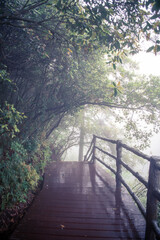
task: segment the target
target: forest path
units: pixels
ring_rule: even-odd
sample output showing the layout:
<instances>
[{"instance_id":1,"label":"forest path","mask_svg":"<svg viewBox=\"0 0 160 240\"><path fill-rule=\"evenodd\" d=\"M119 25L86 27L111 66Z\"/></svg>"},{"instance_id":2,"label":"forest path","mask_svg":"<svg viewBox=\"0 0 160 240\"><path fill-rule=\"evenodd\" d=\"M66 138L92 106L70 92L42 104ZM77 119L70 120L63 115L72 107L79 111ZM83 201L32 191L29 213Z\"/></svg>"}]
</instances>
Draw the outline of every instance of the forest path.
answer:
<instances>
[{"instance_id":1,"label":"forest path","mask_svg":"<svg viewBox=\"0 0 160 240\"><path fill-rule=\"evenodd\" d=\"M91 240L114 239L121 239L125 240L134 239L144 239L145 231L145 221L143 217L127 192L123 187L122 190L122 202L120 205L116 193L116 186L114 178L109 175L102 167L97 164L87 164L83 162L59 162L51 164L46 170L44 184L43 188L18 226L11 236L9 240L57 240L61 239L66 240L79 240L86 239Z\"/></svg>"}]
</instances>

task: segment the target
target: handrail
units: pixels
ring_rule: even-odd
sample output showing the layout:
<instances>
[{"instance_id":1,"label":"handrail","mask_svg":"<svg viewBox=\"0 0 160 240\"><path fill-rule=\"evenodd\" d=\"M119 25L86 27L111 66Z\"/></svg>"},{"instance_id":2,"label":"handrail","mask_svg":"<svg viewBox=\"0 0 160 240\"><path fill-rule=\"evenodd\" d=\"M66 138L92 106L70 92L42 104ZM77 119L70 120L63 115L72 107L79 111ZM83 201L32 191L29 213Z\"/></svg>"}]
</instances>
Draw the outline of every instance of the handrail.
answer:
<instances>
[{"instance_id":1,"label":"handrail","mask_svg":"<svg viewBox=\"0 0 160 240\"><path fill-rule=\"evenodd\" d=\"M157 222L157 200L160 200L160 157L155 157L149 156L125 144L118 140L116 141L111 139L105 138L99 136L93 135L93 139L85 157L85 161L92 163L96 160L102 164L112 172L116 177L116 190L119 194L121 200L121 185L122 183L136 203L142 214L146 220L146 229L145 240L153 240L157 238L160 239L160 229ZM146 160L150 161L149 177L147 182L138 172L136 172L130 167L122 161L122 150L125 149ZM122 177L122 171L121 166L122 166L141 182L147 189L147 198L146 211L139 199L127 184ZM100 148L96 144L96 139L111 143L116 145L117 157ZM110 157L116 161L116 170L115 170L96 156L96 150L101 152Z\"/></svg>"},{"instance_id":2,"label":"handrail","mask_svg":"<svg viewBox=\"0 0 160 240\"><path fill-rule=\"evenodd\" d=\"M96 146L95 145L95 149L97 149L107 155L111 157L116 160L116 157L109 153L103 150Z\"/></svg>"},{"instance_id":3,"label":"handrail","mask_svg":"<svg viewBox=\"0 0 160 240\"><path fill-rule=\"evenodd\" d=\"M111 142L109 143L117 144L117 141L105 138L103 138L99 136L94 135L95 138L100 139L104 141Z\"/></svg>"},{"instance_id":4,"label":"handrail","mask_svg":"<svg viewBox=\"0 0 160 240\"><path fill-rule=\"evenodd\" d=\"M113 173L116 174L116 171L108 165L98 158L96 156L95 159L101 163L106 167Z\"/></svg>"},{"instance_id":5,"label":"handrail","mask_svg":"<svg viewBox=\"0 0 160 240\"><path fill-rule=\"evenodd\" d=\"M84 161L88 161L92 153L92 151L91 151L94 139L94 135L91 142L91 143L87 152L84 158ZM89 156L88 157L88 155L89 155Z\"/></svg>"},{"instance_id":6,"label":"handrail","mask_svg":"<svg viewBox=\"0 0 160 240\"><path fill-rule=\"evenodd\" d=\"M148 187L148 183L143 177L138 174L140 173L138 173L133 170L126 164L122 161L121 162L122 166L126 168L124 169L127 169L131 174L132 172L132 176L133 174L140 182L144 184L147 189Z\"/></svg>"},{"instance_id":7,"label":"handrail","mask_svg":"<svg viewBox=\"0 0 160 240\"><path fill-rule=\"evenodd\" d=\"M150 156L147 155L141 152L140 151L133 148L125 144L122 144L122 147L131 152L135 154L140 157L142 157L142 158L147 160L150 161Z\"/></svg>"}]
</instances>

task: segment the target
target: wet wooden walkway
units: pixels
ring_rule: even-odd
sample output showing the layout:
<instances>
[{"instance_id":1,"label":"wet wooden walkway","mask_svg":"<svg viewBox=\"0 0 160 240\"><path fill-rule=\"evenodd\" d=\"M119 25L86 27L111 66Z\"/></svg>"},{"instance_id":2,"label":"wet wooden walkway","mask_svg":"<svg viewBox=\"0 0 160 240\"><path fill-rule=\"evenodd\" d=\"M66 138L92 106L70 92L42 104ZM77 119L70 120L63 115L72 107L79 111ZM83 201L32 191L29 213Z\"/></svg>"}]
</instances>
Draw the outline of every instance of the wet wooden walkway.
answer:
<instances>
[{"instance_id":1,"label":"wet wooden walkway","mask_svg":"<svg viewBox=\"0 0 160 240\"><path fill-rule=\"evenodd\" d=\"M37 196L29 210L19 225L10 238L10 240L80 240L85 239L89 240L120 239L126 240L133 239L144 239L145 223L144 219L128 194L123 188L122 191L122 205L119 204L115 196L115 180L98 165L88 164L77 162L60 162L58 163L52 163L46 171L44 185L42 190L38 196Z\"/></svg>"}]
</instances>

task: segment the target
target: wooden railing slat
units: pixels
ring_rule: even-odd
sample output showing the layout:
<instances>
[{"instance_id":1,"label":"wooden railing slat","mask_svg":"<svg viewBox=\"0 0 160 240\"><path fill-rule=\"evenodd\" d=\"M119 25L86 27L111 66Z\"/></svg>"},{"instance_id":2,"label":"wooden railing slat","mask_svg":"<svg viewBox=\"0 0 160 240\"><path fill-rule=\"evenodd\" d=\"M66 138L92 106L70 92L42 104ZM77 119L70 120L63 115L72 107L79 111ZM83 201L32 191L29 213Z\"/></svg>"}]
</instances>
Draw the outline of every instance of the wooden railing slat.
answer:
<instances>
[{"instance_id":1,"label":"wooden railing slat","mask_svg":"<svg viewBox=\"0 0 160 240\"><path fill-rule=\"evenodd\" d=\"M132 191L131 189L122 178L120 180L130 194L136 203L141 212L144 217L145 219L146 217L146 213L145 209L139 200L136 196Z\"/></svg>"},{"instance_id":2,"label":"wooden railing slat","mask_svg":"<svg viewBox=\"0 0 160 240\"><path fill-rule=\"evenodd\" d=\"M122 142L118 140L116 146L117 157L116 160L116 194L119 195L119 200L121 203L121 176L122 170L121 166L122 154Z\"/></svg>"},{"instance_id":3,"label":"wooden railing slat","mask_svg":"<svg viewBox=\"0 0 160 240\"><path fill-rule=\"evenodd\" d=\"M90 145L88 150L84 158L84 161L86 161L90 158L88 157L87 157L92 147L93 143L94 136L93 138Z\"/></svg>"},{"instance_id":4,"label":"wooden railing slat","mask_svg":"<svg viewBox=\"0 0 160 240\"><path fill-rule=\"evenodd\" d=\"M146 159L146 160L150 161L150 156L147 155L141 152L140 151L128 146L129 145L123 144L122 143L122 147L131 152L142 158Z\"/></svg>"},{"instance_id":5,"label":"wooden railing slat","mask_svg":"<svg viewBox=\"0 0 160 240\"><path fill-rule=\"evenodd\" d=\"M157 217L157 200L160 200L160 157L151 157L125 144L118 140L118 141L100 137L94 135L89 150L86 155L86 157L90 150L89 158L92 153L92 158L91 162L98 161L111 171L116 177L116 194L118 193L119 196L121 196L121 182L122 183L136 203L142 214L146 219L146 233L145 240L154 240L156 234L157 239L160 239L160 229L156 221ZM148 160L150 163L149 179L148 182L140 175L125 163L122 160L122 150L123 148L144 159ZM147 196L147 207L146 211L139 199L127 184L124 180L121 175L121 165L127 170L141 182L148 189ZM96 146L96 138L116 145L117 157L100 148ZM96 149L116 160L116 171L106 163L101 160L95 155ZM119 198L121 202L121 197Z\"/></svg>"},{"instance_id":6,"label":"wooden railing slat","mask_svg":"<svg viewBox=\"0 0 160 240\"><path fill-rule=\"evenodd\" d=\"M100 163L106 167L113 173L116 175L116 171L108 165L101 160L99 158L95 157L96 160L100 162Z\"/></svg>"},{"instance_id":7,"label":"wooden railing slat","mask_svg":"<svg viewBox=\"0 0 160 240\"><path fill-rule=\"evenodd\" d=\"M117 144L117 141L105 138L100 137L95 135L96 138L101 140L109 142L113 144Z\"/></svg>"},{"instance_id":8,"label":"wooden railing slat","mask_svg":"<svg viewBox=\"0 0 160 240\"><path fill-rule=\"evenodd\" d=\"M85 161L89 161L90 158L93 153L92 150L88 156Z\"/></svg>"},{"instance_id":9,"label":"wooden railing slat","mask_svg":"<svg viewBox=\"0 0 160 240\"><path fill-rule=\"evenodd\" d=\"M144 184L146 188L148 188L148 184L146 180L141 176L133 170L126 164L122 161L121 162L122 166L124 167L136 177L140 182Z\"/></svg>"},{"instance_id":10,"label":"wooden railing slat","mask_svg":"<svg viewBox=\"0 0 160 240\"><path fill-rule=\"evenodd\" d=\"M116 160L116 157L113 155L107 152L96 146L96 150L97 149L107 155Z\"/></svg>"}]
</instances>

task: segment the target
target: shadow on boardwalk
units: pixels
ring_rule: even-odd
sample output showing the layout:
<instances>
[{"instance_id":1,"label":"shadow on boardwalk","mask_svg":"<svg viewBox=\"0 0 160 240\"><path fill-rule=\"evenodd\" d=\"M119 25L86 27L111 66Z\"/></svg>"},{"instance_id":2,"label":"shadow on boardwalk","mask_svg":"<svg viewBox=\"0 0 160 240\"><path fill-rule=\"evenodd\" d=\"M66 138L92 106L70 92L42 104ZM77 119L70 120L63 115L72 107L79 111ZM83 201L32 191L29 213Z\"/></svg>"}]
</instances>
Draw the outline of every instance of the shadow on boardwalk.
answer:
<instances>
[{"instance_id":1,"label":"shadow on boardwalk","mask_svg":"<svg viewBox=\"0 0 160 240\"><path fill-rule=\"evenodd\" d=\"M139 211L126 191L122 188L122 202L120 205L115 196L115 180L98 165L88 164L80 162L60 162L58 163L52 163L46 171L44 185L42 190L35 200L28 212L23 219L10 238L10 240L80 240L85 239L92 240L115 239L121 239L125 240L134 239L144 239L145 225L145 221Z\"/></svg>"}]
</instances>

